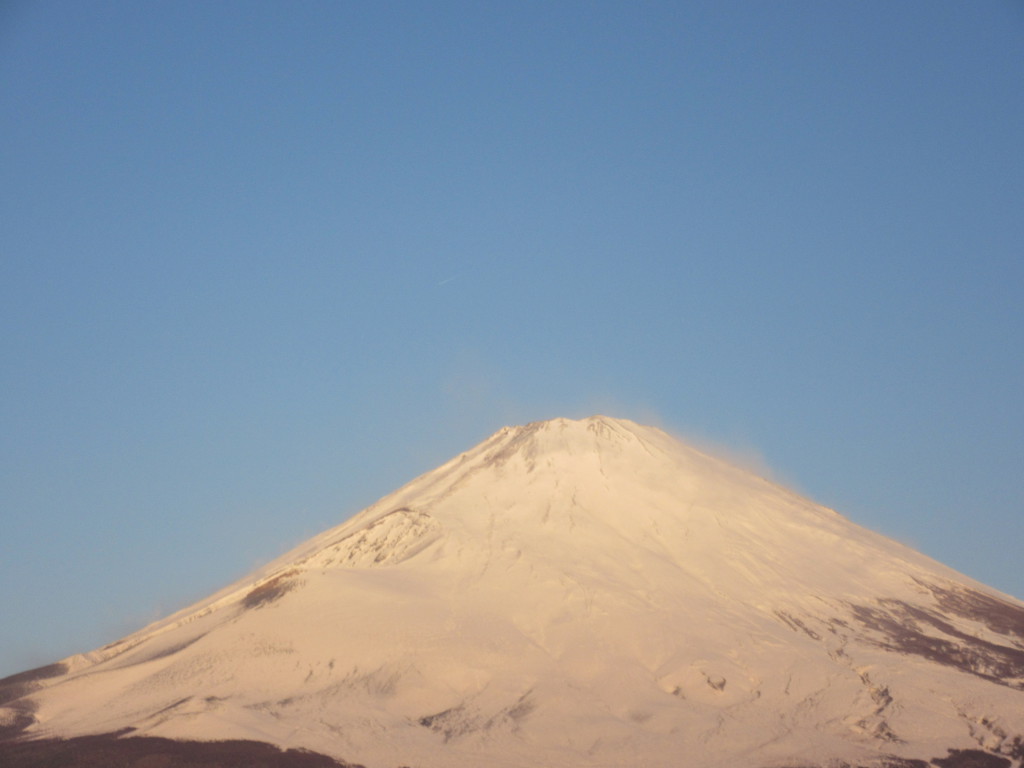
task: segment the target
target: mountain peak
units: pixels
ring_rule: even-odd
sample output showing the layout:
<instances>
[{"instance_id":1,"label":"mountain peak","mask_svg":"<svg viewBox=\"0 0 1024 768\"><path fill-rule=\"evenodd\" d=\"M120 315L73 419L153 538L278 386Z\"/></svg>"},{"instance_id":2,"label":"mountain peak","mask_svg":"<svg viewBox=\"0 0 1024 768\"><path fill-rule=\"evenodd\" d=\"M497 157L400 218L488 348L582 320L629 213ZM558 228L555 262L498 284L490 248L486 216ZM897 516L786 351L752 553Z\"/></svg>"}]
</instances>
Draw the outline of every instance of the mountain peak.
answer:
<instances>
[{"instance_id":1,"label":"mountain peak","mask_svg":"<svg viewBox=\"0 0 1024 768\"><path fill-rule=\"evenodd\" d=\"M579 431L585 431L601 437L611 437L616 433L634 433L641 431L654 429L651 427L644 427L628 419L611 417L599 414L595 414L581 419L573 419L565 417L556 417L551 419L532 422L525 425L505 427L505 429L523 432L554 432L559 433Z\"/></svg>"},{"instance_id":2,"label":"mountain peak","mask_svg":"<svg viewBox=\"0 0 1024 768\"><path fill-rule=\"evenodd\" d=\"M681 753L697 768L731 765L919 765L950 748L987 753L992 766L1024 758L1024 607L909 549L767 481L694 450L655 428L599 415L580 420L556 419L505 428L230 588L102 649L0 683L0 725L11 722L31 737L123 731L183 739L264 739L282 746L317 750L376 768L493 765L586 768L597 765L676 764Z\"/></svg>"},{"instance_id":3,"label":"mountain peak","mask_svg":"<svg viewBox=\"0 0 1024 768\"><path fill-rule=\"evenodd\" d=\"M567 443L578 441L588 441L595 445L599 443L618 443L630 439L636 439L645 432L655 431L654 427L644 427L630 420L597 415L580 419L573 419L562 417L532 422L524 425L505 427L497 432L495 436L510 435L519 440L534 438L556 441L563 440Z\"/></svg>"},{"instance_id":4,"label":"mountain peak","mask_svg":"<svg viewBox=\"0 0 1024 768\"><path fill-rule=\"evenodd\" d=\"M562 418L533 422L525 425L505 427L490 438L484 445L493 442L501 444L502 448L497 456L504 458L516 452L534 460L538 455L562 453L580 455L619 449L627 445L640 446L646 438L654 437L658 441L669 437L664 433L651 427L644 427L628 420L595 415L581 420Z\"/></svg>"}]
</instances>

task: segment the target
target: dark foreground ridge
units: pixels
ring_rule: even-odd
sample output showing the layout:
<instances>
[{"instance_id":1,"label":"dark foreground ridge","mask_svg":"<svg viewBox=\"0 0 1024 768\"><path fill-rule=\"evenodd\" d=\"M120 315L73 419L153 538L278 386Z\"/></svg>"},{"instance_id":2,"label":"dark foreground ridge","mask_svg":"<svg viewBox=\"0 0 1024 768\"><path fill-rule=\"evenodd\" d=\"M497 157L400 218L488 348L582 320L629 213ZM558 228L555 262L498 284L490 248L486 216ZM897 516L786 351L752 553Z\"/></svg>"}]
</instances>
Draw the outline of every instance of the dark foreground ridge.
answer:
<instances>
[{"instance_id":1,"label":"dark foreground ridge","mask_svg":"<svg viewBox=\"0 0 1024 768\"><path fill-rule=\"evenodd\" d=\"M113 733L64 739L48 739L32 741L0 741L0 765L4 768L364 768L358 765L342 762L321 754L304 750L290 749L283 751L273 745L261 742L240 740L210 742L182 741L153 737L136 737L118 738L122 734Z\"/></svg>"},{"instance_id":2,"label":"dark foreground ridge","mask_svg":"<svg viewBox=\"0 0 1024 768\"><path fill-rule=\"evenodd\" d=\"M155 737L132 737L120 732L63 739L47 739L31 741L0 741L0 765L4 768L365 768L360 765L337 760L325 755L301 749L282 750L273 745L261 742L241 740L207 742L174 740ZM1004 756L978 750L950 750L947 757L922 760L891 757L869 765L854 764L839 760L820 766L802 764L798 768L1011 768L1017 764ZM1019 760L1024 759L1024 748L1011 756Z\"/></svg>"}]
</instances>

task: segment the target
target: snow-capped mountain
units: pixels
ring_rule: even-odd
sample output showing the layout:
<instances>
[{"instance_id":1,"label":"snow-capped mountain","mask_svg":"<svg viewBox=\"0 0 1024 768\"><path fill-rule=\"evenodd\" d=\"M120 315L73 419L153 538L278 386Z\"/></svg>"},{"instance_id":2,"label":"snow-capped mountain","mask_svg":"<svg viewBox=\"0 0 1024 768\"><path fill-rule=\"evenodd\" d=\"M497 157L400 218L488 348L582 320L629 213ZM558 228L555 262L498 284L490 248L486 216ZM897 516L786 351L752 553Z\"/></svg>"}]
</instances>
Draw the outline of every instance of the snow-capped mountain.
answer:
<instances>
[{"instance_id":1,"label":"snow-capped mountain","mask_svg":"<svg viewBox=\"0 0 1024 768\"><path fill-rule=\"evenodd\" d=\"M21 740L112 733L196 740L246 739L311 750L375 768L654 766L891 766L1020 765L1024 756L1024 605L759 477L691 449L658 429L600 416L578 421L560 419L507 428L256 573L208 599L106 647L0 682L0 725Z\"/></svg>"}]
</instances>

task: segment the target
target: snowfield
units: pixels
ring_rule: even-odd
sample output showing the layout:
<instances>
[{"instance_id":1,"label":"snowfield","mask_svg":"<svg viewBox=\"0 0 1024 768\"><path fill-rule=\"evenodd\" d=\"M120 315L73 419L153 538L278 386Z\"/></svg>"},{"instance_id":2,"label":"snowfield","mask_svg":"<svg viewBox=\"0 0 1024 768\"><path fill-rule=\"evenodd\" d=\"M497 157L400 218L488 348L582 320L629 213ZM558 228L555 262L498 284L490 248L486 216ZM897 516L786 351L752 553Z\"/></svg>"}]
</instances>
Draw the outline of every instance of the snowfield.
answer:
<instances>
[{"instance_id":1,"label":"snowfield","mask_svg":"<svg viewBox=\"0 0 1024 768\"><path fill-rule=\"evenodd\" d=\"M1020 765L1024 755L1024 605L761 478L687 447L659 430L597 415L581 421L561 419L505 429L235 585L109 646L0 683L0 722L25 738L69 737L134 729L131 735L200 740L245 739L313 750L373 768L692 766L878 765L945 757L949 749L985 751L994 765Z\"/></svg>"}]
</instances>

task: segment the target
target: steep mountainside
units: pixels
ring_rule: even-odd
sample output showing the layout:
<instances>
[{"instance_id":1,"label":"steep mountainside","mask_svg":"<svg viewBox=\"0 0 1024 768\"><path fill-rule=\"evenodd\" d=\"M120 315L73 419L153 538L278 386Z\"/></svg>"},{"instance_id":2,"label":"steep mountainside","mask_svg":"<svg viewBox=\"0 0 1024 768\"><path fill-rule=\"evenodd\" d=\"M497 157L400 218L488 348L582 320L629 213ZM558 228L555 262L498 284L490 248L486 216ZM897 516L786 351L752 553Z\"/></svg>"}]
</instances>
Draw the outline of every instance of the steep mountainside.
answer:
<instances>
[{"instance_id":1,"label":"steep mountainside","mask_svg":"<svg viewBox=\"0 0 1024 768\"><path fill-rule=\"evenodd\" d=\"M873 765L1008 766L1024 759L1024 605L784 489L685 446L657 429L605 417L508 427L236 585L106 647L0 682L0 727L24 740L132 731L130 735L198 740L244 739L315 751L375 768L490 766L739 766Z\"/></svg>"}]
</instances>

